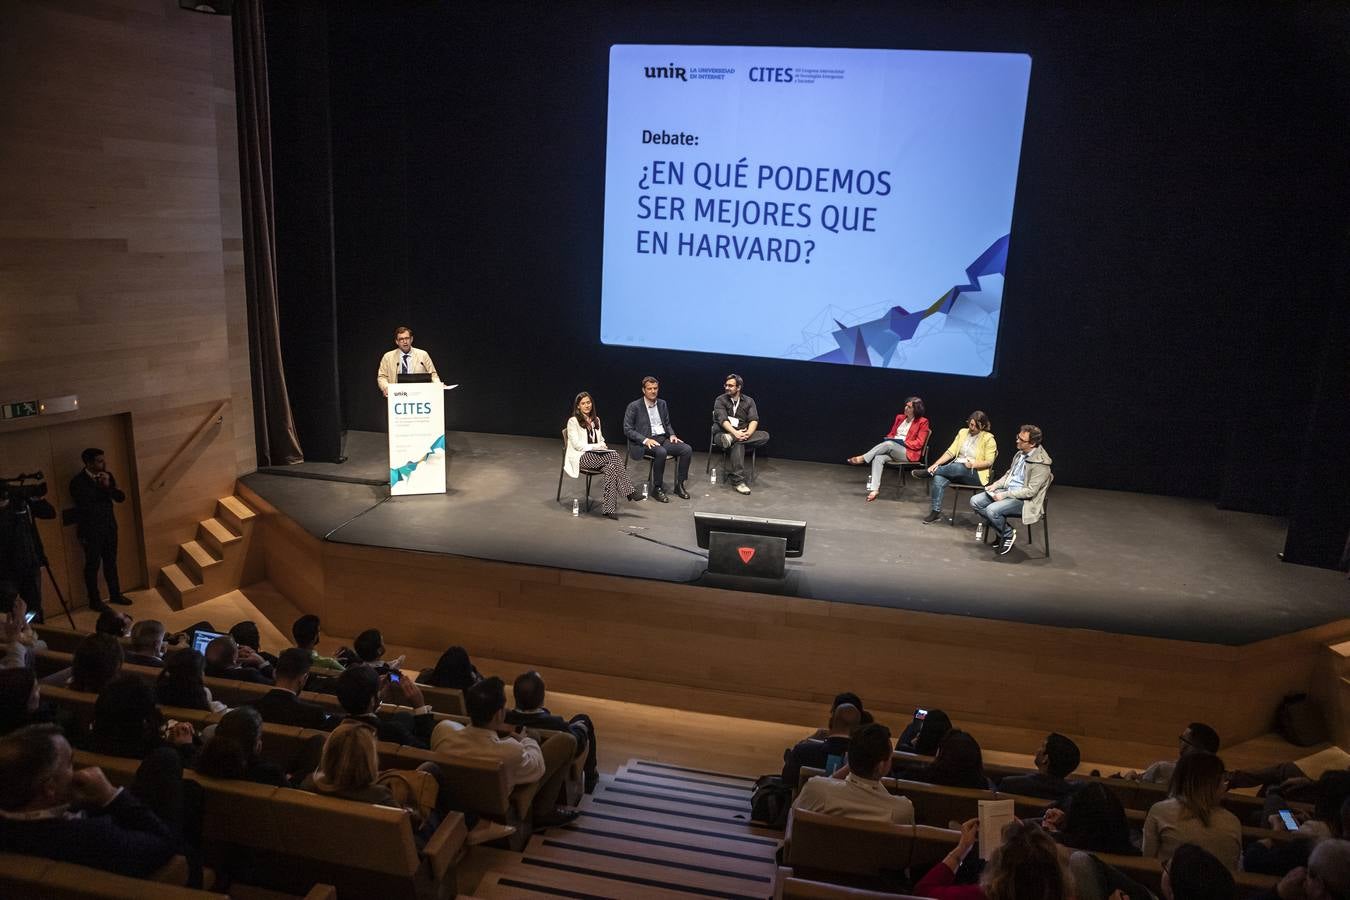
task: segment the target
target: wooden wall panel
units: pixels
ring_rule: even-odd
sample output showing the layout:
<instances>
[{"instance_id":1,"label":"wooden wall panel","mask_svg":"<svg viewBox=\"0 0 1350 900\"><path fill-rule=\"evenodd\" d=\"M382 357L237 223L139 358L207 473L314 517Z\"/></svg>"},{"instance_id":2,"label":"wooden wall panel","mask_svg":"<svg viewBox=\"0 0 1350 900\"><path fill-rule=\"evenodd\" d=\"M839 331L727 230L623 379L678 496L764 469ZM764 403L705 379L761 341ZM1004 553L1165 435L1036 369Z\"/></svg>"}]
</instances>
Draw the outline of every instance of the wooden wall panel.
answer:
<instances>
[{"instance_id":1,"label":"wooden wall panel","mask_svg":"<svg viewBox=\"0 0 1350 900\"><path fill-rule=\"evenodd\" d=\"M230 19L181 11L174 0L67 0L61 3L21 0L0 5L0 202L0 402L78 394L78 413L0 423L0 436L106 416L130 416L131 459L111 461L120 481L138 494L147 574L174 559L178 542L192 538L197 522L211 514L217 497L230 492L235 477L254 468L240 229ZM148 483L223 399L225 420L190 446L160 487ZM122 570L129 588L145 583L139 559Z\"/></svg>"},{"instance_id":2,"label":"wooden wall panel","mask_svg":"<svg viewBox=\"0 0 1350 900\"><path fill-rule=\"evenodd\" d=\"M1350 619L1240 648L712 589L412 552L347 545L297 537L298 526L241 486L240 491L261 514L253 538L270 549L266 576L301 609L322 615L326 631L347 637L377 625L391 644L435 651L460 643L476 657L514 661L564 673L549 682L555 690L595 691L593 676L641 685L624 698L699 711L769 717L807 705L818 711L840 690L854 690L894 722L918 705L945 709L958 722L1059 731L1096 740L1169 745L1189 720L1212 723L1228 745L1269 731L1273 711L1284 691L1309 689L1320 646L1337 636L1350 636ZM282 585L301 581L295 594ZM996 748L1029 752L1035 746Z\"/></svg>"}]
</instances>

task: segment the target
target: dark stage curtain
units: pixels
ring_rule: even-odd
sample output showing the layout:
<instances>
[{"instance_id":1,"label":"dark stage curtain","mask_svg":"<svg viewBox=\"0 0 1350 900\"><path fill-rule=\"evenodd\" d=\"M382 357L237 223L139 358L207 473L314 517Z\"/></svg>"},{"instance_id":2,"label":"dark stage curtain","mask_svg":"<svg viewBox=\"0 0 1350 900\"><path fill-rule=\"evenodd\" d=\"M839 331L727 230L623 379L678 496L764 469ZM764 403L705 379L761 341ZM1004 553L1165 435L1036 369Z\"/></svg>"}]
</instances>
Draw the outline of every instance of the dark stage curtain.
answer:
<instances>
[{"instance_id":1,"label":"dark stage curtain","mask_svg":"<svg viewBox=\"0 0 1350 900\"><path fill-rule=\"evenodd\" d=\"M263 0L237 0L233 21L243 227L255 435L259 466L302 463L303 455L293 419L283 365L278 306L270 105Z\"/></svg>"}]
</instances>

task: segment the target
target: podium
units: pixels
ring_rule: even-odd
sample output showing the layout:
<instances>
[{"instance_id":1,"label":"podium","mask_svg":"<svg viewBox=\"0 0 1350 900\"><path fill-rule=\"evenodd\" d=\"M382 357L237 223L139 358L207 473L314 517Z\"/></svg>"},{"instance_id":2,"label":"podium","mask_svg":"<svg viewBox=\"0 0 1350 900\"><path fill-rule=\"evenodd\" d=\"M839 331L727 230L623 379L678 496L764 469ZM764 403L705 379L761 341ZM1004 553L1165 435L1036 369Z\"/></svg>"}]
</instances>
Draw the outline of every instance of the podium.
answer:
<instances>
[{"instance_id":1,"label":"podium","mask_svg":"<svg viewBox=\"0 0 1350 900\"><path fill-rule=\"evenodd\" d=\"M445 429L444 424L444 384L433 383L398 383L389 385L387 401L390 481L391 495L446 493Z\"/></svg>"}]
</instances>

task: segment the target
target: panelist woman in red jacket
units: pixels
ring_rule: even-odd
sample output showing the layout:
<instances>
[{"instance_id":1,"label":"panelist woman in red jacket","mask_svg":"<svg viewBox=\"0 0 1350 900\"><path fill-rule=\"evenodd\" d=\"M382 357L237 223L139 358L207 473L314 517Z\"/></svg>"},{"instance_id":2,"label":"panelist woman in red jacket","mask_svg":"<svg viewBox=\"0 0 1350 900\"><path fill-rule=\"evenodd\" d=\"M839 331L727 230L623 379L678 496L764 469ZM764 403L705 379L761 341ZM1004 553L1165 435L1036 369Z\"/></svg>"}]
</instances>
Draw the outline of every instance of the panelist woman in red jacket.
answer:
<instances>
[{"instance_id":1,"label":"panelist woman in red jacket","mask_svg":"<svg viewBox=\"0 0 1350 900\"><path fill-rule=\"evenodd\" d=\"M922 398L910 396L905 402L903 413L896 416L891 430L882 441L860 456L849 457L848 462L854 465L871 464L870 489L866 498L869 503L876 499L885 463L889 460L897 462L918 462L929 435L930 429Z\"/></svg>"}]
</instances>

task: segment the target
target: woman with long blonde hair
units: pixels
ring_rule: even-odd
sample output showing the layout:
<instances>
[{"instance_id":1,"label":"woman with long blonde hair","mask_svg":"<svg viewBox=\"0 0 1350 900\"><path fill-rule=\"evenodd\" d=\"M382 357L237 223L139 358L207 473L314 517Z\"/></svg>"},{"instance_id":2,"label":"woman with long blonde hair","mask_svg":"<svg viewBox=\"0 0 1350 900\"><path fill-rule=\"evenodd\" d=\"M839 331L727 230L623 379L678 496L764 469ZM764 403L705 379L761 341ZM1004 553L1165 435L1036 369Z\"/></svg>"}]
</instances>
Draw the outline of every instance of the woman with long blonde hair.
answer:
<instances>
[{"instance_id":1,"label":"woman with long blonde hair","mask_svg":"<svg viewBox=\"0 0 1350 900\"><path fill-rule=\"evenodd\" d=\"M1170 783L1168 799L1154 803L1144 823L1142 855L1166 862L1182 844L1195 844L1217 858L1231 871L1237 871L1242 849L1241 824L1235 815L1220 805L1226 789L1223 760L1215 754L1197 751L1185 754L1179 759Z\"/></svg>"}]
</instances>

